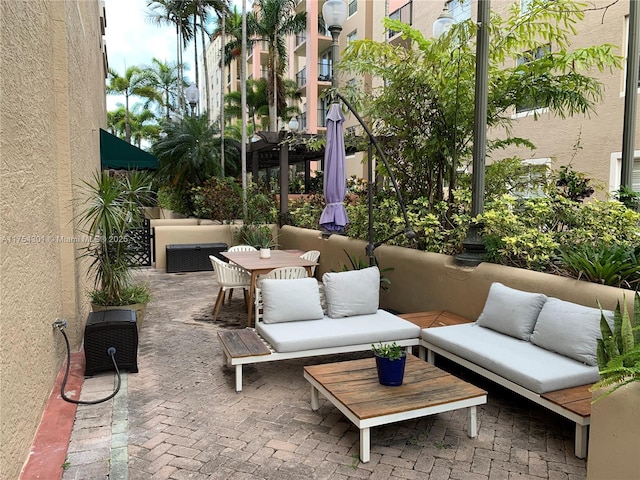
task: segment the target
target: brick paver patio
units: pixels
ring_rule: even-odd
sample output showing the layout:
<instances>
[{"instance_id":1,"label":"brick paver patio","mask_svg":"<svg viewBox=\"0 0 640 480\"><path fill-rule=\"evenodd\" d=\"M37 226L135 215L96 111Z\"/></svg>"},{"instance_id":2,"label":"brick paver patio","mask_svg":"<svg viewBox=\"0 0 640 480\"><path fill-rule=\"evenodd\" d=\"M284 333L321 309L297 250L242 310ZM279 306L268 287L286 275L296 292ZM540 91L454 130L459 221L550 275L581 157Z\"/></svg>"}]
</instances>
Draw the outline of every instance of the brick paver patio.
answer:
<instances>
[{"instance_id":1,"label":"brick paver patio","mask_svg":"<svg viewBox=\"0 0 640 480\"><path fill-rule=\"evenodd\" d=\"M217 290L213 271L173 275L148 269L140 273L147 278L155 294L140 332L137 374L124 374L122 390L113 400L98 405L78 407L63 480L247 479L293 480L298 479L424 479L439 480L524 479L577 480L586 478L586 462L573 455L573 424L467 372L455 370L455 374L489 391L488 404L478 408L479 437L474 440L466 436L467 413L462 410L373 429L371 437L371 461L367 464L358 463L359 437L357 429L323 398L318 413L310 409L310 387L302 376L303 365L359 357L355 355L275 362L245 367L244 391L235 393L233 371L223 366L216 332L222 328L243 328L246 320L240 291L229 305L223 306L217 323L210 321ZM81 399L93 399L108 394L113 384L113 375L107 374L85 379Z\"/></svg>"}]
</instances>

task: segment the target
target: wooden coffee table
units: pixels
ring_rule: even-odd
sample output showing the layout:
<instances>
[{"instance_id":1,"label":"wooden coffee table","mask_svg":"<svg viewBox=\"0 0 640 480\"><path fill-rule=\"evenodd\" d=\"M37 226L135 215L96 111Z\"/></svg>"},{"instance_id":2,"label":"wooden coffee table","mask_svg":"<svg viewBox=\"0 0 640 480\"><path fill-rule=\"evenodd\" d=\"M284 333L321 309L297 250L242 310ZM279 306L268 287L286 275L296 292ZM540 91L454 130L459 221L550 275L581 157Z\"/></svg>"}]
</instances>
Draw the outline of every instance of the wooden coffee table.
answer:
<instances>
[{"instance_id":1,"label":"wooden coffee table","mask_svg":"<svg viewBox=\"0 0 640 480\"><path fill-rule=\"evenodd\" d=\"M370 460L370 428L391 423L469 407L469 418L468 435L472 438L477 437L477 425L476 406L487 403L487 392L463 381L409 354L406 362L404 382L401 386L391 387L380 385L377 376L374 358L311 366L304 367L304 378L312 384L311 405L313 410L319 410L319 391L353 423L360 429L360 459L364 464Z\"/></svg>"}]
</instances>

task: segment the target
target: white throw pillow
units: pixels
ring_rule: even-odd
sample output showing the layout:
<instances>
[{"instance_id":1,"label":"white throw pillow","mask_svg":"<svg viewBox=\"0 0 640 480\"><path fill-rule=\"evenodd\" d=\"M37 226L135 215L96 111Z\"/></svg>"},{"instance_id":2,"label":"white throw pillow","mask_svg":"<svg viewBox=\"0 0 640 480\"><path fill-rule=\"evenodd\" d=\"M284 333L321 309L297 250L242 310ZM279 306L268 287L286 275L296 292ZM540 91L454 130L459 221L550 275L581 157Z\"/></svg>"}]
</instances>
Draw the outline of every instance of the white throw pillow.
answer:
<instances>
[{"instance_id":1,"label":"white throw pillow","mask_svg":"<svg viewBox=\"0 0 640 480\"><path fill-rule=\"evenodd\" d=\"M261 289L263 305L263 314L262 321L266 324L320 319L324 317L320 299L318 284L314 278L302 278L300 279L264 279L261 283Z\"/></svg>"},{"instance_id":2,"label":"white throw pillow","mask_svg":"<svg viewBox=\"0 0 640 480\"><path fill-rule=\"evenodd\" d=\"M546 295L539 293L531 293L511 288L495 281L491 286L484 308L477 321L479 325L525 341L529 340L538 316L547 299Z\"/></svg>"},{"instance_id":3,"label":"white throw pillow","mask_svg":"<svg viewBox=\"0 0 640 480\"><path fill-rule=\"evenodd\" d=\"M597 339L602 338L600 328L601 311L597 308L588 307L554 298L549 298L541 311L530 339L532 343L540 347L560 354L591 366L597 366L596 352L597 348ZM613 311L603 311L609 324L613 325Z\"/></svg>"},{"instance_id":4,"label":"white throw pillow","mask_svg":"<svg viewBox=\"0 0 640 480\"><path fill-rule=\"evenodd\" d=\"M328 272L323 275L322 279L324 287L328 316L332 318L338 318L358 315L373 314L378 310L379 304L380 272L376 266L358 270L339 272Z\"/></svg>"}]
</instances>

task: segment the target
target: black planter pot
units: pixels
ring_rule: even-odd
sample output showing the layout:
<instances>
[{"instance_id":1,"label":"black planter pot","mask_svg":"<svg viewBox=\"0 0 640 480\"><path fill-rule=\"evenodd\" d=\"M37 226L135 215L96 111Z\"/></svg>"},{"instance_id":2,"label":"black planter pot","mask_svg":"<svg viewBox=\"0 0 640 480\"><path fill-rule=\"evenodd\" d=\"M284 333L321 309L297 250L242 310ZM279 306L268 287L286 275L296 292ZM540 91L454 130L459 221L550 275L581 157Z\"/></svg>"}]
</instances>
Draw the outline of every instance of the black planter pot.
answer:
<instances>
[{"instance_id":1,"label":"black planter pot","mask_svg":"<svg viewBox=\"0 0 640 480\"><path fill-rule=\"evenodd\" d=\"M399 359L391 360L385 357L375 356L378 376L380 384L387 386L400 386L403 382L404 373L406 361L406 354Z\"/></svg>"}]
</instances>

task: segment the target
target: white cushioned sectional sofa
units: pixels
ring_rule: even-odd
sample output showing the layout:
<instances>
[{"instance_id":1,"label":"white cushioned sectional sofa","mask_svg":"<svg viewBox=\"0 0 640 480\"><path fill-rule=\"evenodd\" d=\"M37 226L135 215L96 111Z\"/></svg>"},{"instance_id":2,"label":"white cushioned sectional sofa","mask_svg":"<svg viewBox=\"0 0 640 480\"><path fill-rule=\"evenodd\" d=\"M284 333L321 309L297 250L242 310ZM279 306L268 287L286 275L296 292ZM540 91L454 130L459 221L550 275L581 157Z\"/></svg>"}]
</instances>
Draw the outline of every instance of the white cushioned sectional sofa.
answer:
<instances>
[{"instance_id":1,"label":"white cushioned sectional sofa","mask_svg":"<svg viewBox=\"0 0 640 480\"><path fill-rule=\"evenodd\" d=\"M421 330L421 345L428 353L427 360L433 363L435 359L434 353L444 356L534 401L547 407L576 422L576 455L582 458L586 455L586 438L589 419L574 415L548 402L541 395L545 393L593 383L599 380L599 376L596 358L597 338L601 337L599 326L602 312L609 323L613 326L613 312L587 307L537 293L526 292L510 288L499 283L492 283L483 311L476 322Z\"/></svg>"},{"instance_id":2,"label":"white cushioned sectional sofa","mask_svg":"<svg viewBox=\"0 0 640 480\"><path fill-rule=\"evenodd\" d=\"M373 343L395 342L402 347L419 346L420 329L417 325L379 308L379 288L380 274L377 266L360 270L324 273L322 286L313 278L285 280L264 279L256 293L255 307L256 331L271 351L271 355L258 355L239 358L226 358L227 364L236 366L236 391L241 389L242 365L296 358L370 350Z\"/></svg>"}]
</instances>

